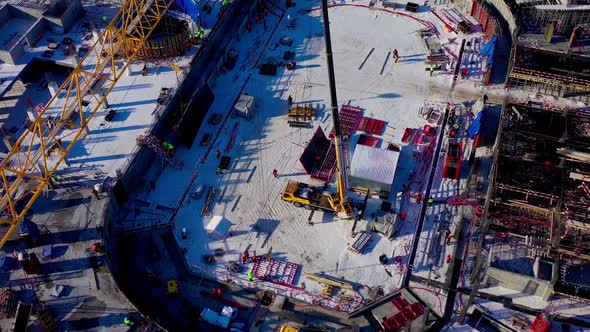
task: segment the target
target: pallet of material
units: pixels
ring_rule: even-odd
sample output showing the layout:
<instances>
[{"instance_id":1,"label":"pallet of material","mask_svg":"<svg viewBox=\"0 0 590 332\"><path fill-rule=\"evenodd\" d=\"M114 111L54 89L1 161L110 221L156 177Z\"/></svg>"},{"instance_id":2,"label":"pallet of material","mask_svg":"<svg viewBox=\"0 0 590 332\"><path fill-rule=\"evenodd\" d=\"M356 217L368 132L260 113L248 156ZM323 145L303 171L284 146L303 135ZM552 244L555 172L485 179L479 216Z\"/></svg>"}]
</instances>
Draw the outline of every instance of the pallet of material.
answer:
<instances>
[{"instance_id":1,"label":"pallet of material","mask_svg":"<svg viewBox=\"0 0 590 332\"><path fill-rule=\"evenodd\" d=\"M343 289L350 290L354 290L354 288L352 284L340 280L336 280L326 277L328 276L323 275L319 275L310 273L304 273L305 278L316 281L317 282L323 284L329 285Z\"/></svg>"},{"instance_id":2,"label":"pallet of material","mask_svg":"<svg viewBox=\"0 0 590 332\"><path fill-rule=\"evenodd\" d=\"M201 212L201 216L206 216L210 214L211 206L215 196L216 192L216 188L214 187L209 187L205 202L202 208Z\"/></svg>"},{"instance_id":3,"label":"pallet of material","mask_svg":"<svg viewBox=\"0 0 590 332\"><path fill-rule=\"evenodd\" d=\"M362 253L368 244L371 240L371 234L365 231L361 231L355 238L355 239L351 246L350 244L347 249L357 254L362 254Z\"/></svg>"},{"instance_id":4,"label":"pallet of material","mask_svg":"<svg viewBox=\"0 0 590 332\"><path fill-rule=\"evenodd\" d=\"M427 57L427 61L433 61L444 62L448 62L450 59L448 55L442 54L435 54L431 55L428 55Z\"/></svg>"},{"instance_id":5,"label":"pallet of material","mask_svg":"<svg viewBox=\"0 0 590 332\"><path fill-rule=\"evenodd\" d=\"M294 284L295 278L300 267L299 264L271 259L270 261L260 261L255 264L252 270L252 272L257 279L265 280L279 284L292 286Z\"/></svg>"},{"instance_id":6,"label":"pallet of material","mask_svg":"<svg viewBox=\"0 0 590 332\"><path fill-rule=\"evenodd\" d=\"M288 112L288 116L291 117L315 117L315 108L312 107L307 105L305 106L296 105L296 106L291 107Z\"/></svg>"},{"instance_id":7,"label":"pallet of material","mask_svg":"<svg viewBox=\"0 0 590 332\"><path fill-rule=\"evenodd\" d=\"M290 120L288 121L289 127L306 128L310 128L311 126L311 122L307 121L302 121Z\"/></svg>"}]
</instances>

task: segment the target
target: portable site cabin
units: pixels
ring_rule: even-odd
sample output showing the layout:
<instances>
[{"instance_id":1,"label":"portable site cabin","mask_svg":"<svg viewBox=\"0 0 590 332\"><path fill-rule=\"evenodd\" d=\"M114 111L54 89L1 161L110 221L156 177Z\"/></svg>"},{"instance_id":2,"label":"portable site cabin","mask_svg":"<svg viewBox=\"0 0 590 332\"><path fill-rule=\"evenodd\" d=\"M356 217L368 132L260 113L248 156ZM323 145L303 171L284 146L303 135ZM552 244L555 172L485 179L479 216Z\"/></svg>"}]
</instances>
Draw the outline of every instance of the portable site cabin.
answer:
<instances>
[{"instance_id":1,"label":"portable site cabin","mask_svg":"<svg viewBox=\"0 0 590 332\"><path fill-rule=\"evenodd\" d=\"M209 323L215 326L216 326L227 329L229 327L230 323L230 317L221 315L214 311L208 308L206 308L201 312L200 319Z\"/></svg>"},{"instance_id":2,"label":"portable site cabin","mask_svg":"<svg viewBox=\"0 0 590 332\"><path fill-rule=\"evenodd\" d=\"M233 224L228 220L221 216L213 216L205 228L210 237L214 239L219 240L224 239L228 233L230 228Z\"/></svg>"},{"instance_id":3,"label":"portable site cabin","mask_svg":"<svg viewBox=\"0 0 590 332\"><path fill-rule=\"evenodd\" d=\"M246 94L242 94L239 98L234 107L235 114L241 117L245 118L249 120L254 116L256 110L255 101L254 97Z\"/></svg>"},{"instance_id":4,"label":"portable site cabin","mask_svg":"<svg viewBox=\"0 0 590 332\"><path fill-rule=\"evenodd\" d=\"M399 156L399 152L371 147L363 145L356 145L353 157L351 163L350 176L351 182L351 186L356 189L363 190L369 189L373 192L377 192L381 194L389 194L392 185Z\"/></svg>"}]
</instances>

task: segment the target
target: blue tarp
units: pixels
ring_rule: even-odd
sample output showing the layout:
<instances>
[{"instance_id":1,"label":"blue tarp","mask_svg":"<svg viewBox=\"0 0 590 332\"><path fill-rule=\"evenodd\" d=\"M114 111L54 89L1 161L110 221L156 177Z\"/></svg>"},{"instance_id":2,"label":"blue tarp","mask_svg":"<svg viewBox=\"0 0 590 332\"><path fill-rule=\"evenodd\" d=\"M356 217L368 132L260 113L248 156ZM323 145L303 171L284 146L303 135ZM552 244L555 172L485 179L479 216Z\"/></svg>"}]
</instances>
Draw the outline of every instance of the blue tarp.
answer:
<instances>
[{"instance_id":1,"label":"blue tarp","mask_svg":"<svg viewBox=\"0 0 590 332\"><path fill-rule=\"evenodd\" d=\"M3 256L5 257L0 258L0 270L3 271L9 271L15 268L17 264L16 259L10 256Z\"/></svg>"},{"instance_id":2,"label":"blue tarp","mask_svg":"<svg viewBox=\"0 0 590 332\"><path fill-rule=\"evenodd\" d=\"M493 38L481 47L480 54L482 56L486 56L488 57L487 61L486 66L489 66L493 64L493 60L495 51L495 49L497 38L495 35Z\"/></svg>"},{"instance_id":3,"label":"blue tarp","mask_svg":"<svg viewBox=\"0 0 590 332\"><path fill-rule=\"evenodd\" d=\"M483 111L480 111L475 117L469 126L467 130L468 136L469 134L470 139L474 139L476 135L480 133L482 122L483 115Z\"/></svg>"},{"instance_id":4,"label":"blue tarp","mask_svg":"<svg viewBox=\"0 0 590 332\"><path fill-rule=\"evenodd\" d=\"M193 20L197 21L197 17L199 16L198 6L196 0L176 0L173 5L174 9L178 10L190 16Z\"/></svg>"}]
</instances>

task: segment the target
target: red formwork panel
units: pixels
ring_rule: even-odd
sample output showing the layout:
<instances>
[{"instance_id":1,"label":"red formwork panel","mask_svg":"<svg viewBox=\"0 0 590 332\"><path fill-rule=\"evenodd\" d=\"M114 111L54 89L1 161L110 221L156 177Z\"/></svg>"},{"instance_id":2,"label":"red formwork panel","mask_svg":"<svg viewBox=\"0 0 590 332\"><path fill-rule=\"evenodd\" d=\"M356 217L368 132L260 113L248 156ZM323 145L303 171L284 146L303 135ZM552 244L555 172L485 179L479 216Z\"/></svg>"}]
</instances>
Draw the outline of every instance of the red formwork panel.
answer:
<instances>
[{"instance_id":1,"label":"red formwork panel","mask_svg":"<svg viewBox=\"0 0 590 332\"><path fill-rule=\"evenodd\" d=\"M324 181L330 181L336 169L336 156L335 145L331 144L329 147L327 152L323 160L319 165L319 166L314 169L310 175L312 178L317 179Z\"/></svg>"},{"instance_id":2,"label":"red formwork panel","mask_svg":"<svg viewBox=\"0 0 590 332\"><path fill-rule=\"evenodd\" d=\"M361 119L361 113L362 109L359 107L346 104L342 105L340 111L338 112L339 116L340 128L341 134L351 136L357 128ZM334 135L334 131L332 130L329 135L330 140Z\"/></svg>"},{"instance_id":3,"label":"red formwork panel","mask_svg":"<svg viewBox=\"0 0 590 332\"><path fill-rule=\"evenodd\" d=\"M381 120L375 119L374 118L362 117L362 118L359 123L358 130L369 133L375 135L382 135L384 127L385 127L385 122Z\"/></svg>"}]
</instances>

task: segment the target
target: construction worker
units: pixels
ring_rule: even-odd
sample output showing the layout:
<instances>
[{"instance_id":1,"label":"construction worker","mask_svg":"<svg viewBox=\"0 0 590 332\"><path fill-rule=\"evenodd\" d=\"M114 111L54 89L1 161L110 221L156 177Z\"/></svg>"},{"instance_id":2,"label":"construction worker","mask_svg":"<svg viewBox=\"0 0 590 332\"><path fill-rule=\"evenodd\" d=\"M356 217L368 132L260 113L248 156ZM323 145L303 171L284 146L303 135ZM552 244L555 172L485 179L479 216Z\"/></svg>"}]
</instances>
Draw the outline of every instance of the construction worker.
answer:
<instances>
[{"instance_id":1,"label":"construction worker","mask_svg":"<svg viewBox=\"0 0 590 332\"><path fill-rule=\"evenodd\" d=\"M430 77L432 77L434 73L435 69L434 65L433 67L432 65L430 68Z\"/></svg>"},{"instance_id":2,"label":"construction worker","mask_svg":"<svg viewBox=\"0 0 590 332\"><path fill-rule=\"evenodd\" d=\"M107 16L103 16L102 18L104 22L108 22L108 17Z\"/></svg>"},{"instance_id":3,"label":"construction worker","mask_svg":"<svg viewBox=\"0 0 590 332\"><path fill-rule=\"evenodd\" d=\"M216 152L216 157L219 158L221 153L219 149L217 149Z\"/></svg>"},{"instance_id":4,"label":"construction worker","mask_svg":"<svg viewBox=\"0 0 590 332\"><path fill-rule=\"evenodd\" d=\"M97 253L102 253L104 251L103 248L102 244L98 242L96 243L94 243L92 247L92 250Z\"/></svg>"},{"instance_id":5,"label":"construction worker","mask_svg":"<svg viewBox=\"0 0 590 332\"><path fill-rule=\"evenodd\" d=\"M400 214L400 218L403 220L405 220L407 217L407 212L403 212Z\"/></svg>"},{"instance_id":6,"label":"construction worker","mask_svg":"<svg viewBox=\"0 0 590 332\"><path fill-rule=\"evenodd\" d=\"M249 271L248 276L249 281L253 281L254 279L254 275L251 271L250 273Z\"/></svg>"},{"instance_id":7,"label":"construction worker","mask_svg":"<svg viewBox=\"0 0 590 332\"><path fill-rule=\"evenodd\" d=\"M95 189L93 187L92 192L92 194L97 200L100 199L99 196L99 192Z\"/></svg>"},{"instance_id":8,"label":"construction worker","mask_svg":"<svg viewBox=\"0 0 590 332\"><path fill-rule=\"evenodd\" d=\"M461 70L461 78L464 79L467 75L468 70L466 69L468 68L464 67Z\"/></svg>"},{"instance_id":9,"label":"construction worker","mask_svg":"<svg viewBox=\"0 0 590 332\"><path fill-rule=\"evenodd\" d=\"M278 172L275 168L272 173L275 178L279 177L278 176Z\"/></svg>"},{"instance_id":10,"label":"construction worker","mask_svg":"<svg viewBox=\"0 0 590 332\"><path fill-rule=\"evenodd\" d=\"M174 146L170 143L166 141L164 141L163 144L167 149L172 150L174 149Z\"/></svg>"},{"instance_id":11,"label":"construction worker","mask_svg":"<svg viewBox=\"0 0 590 332\"><path fill-rule=\"evenodd\" d=\"M131 326L132 324L132 322L128 317L124 317L124 321L123 319L125 325L127 326Z\"/></svg>"},{"instance_id":12,"label":"construction worker","mask_svg":"<svg viewBox=\"0 0 590 332\"><path fill-rule=\"evenodd\" d=\"M393 54L395 61L395 63L397 63L400 57L398 53L397 49L395 49L393 50Z\"/></svg>"},{"instance_id":13,"label":"construction worker","mask_svg":"<svg viewBox=\"0 0 590 332\"><path fill-rule=\"evenodd\" d=\"M431 196L428 200L428 204L433 204L434 202L434 200Z\"/></svg>"},{"instance_id":14,"label":"construction worker","mask_svg":"<svg viewBox=\"0 0 590 332\"><path fill-rule=\"evenodd\" d=\"M217 167L216 170L216 174L222 174L222 169L219 167Z\"/></svg>"},{"instance_id":15,"label":"construction worker","mask_svg":"<svg viewBox=\"0 0 590 332\"><path fill-rule=\"evenodd\" d=\"M228 4L228 0L223 0L221 4L222 6L223 7L227 5Z\"/></svg>"},{"instance_id":16,"label":"construction worker","mask_svg":"<svg viewBox=\"0 0 590 332\"><path fill-rule=\"evenodd\" d=\"M415 196L416 202L418 202L418 203L422 201L422 195L419 193Z\"/></svg>"},{"instance_id":17,"label":"construction worker","mask_svg":"<svg viewBox=\"0 0 590 332\"><path fill-rule=\"evenodd\" d=\"M247 259L248 261L249 256L249 252L247 251L245 251L242 256L242 260L243 264L246 264Z\"/></svg>"},{"instance_id":18,"label":"construction worker","mask_svg":"<svg viewBox=\"0 0 590 332\"><path fill-rule=\"evenodd\" d=\"M289 105L291 105L293 101L293 99L291 95L289 95L287 100Z\"/></svg>"}]
</instances>

